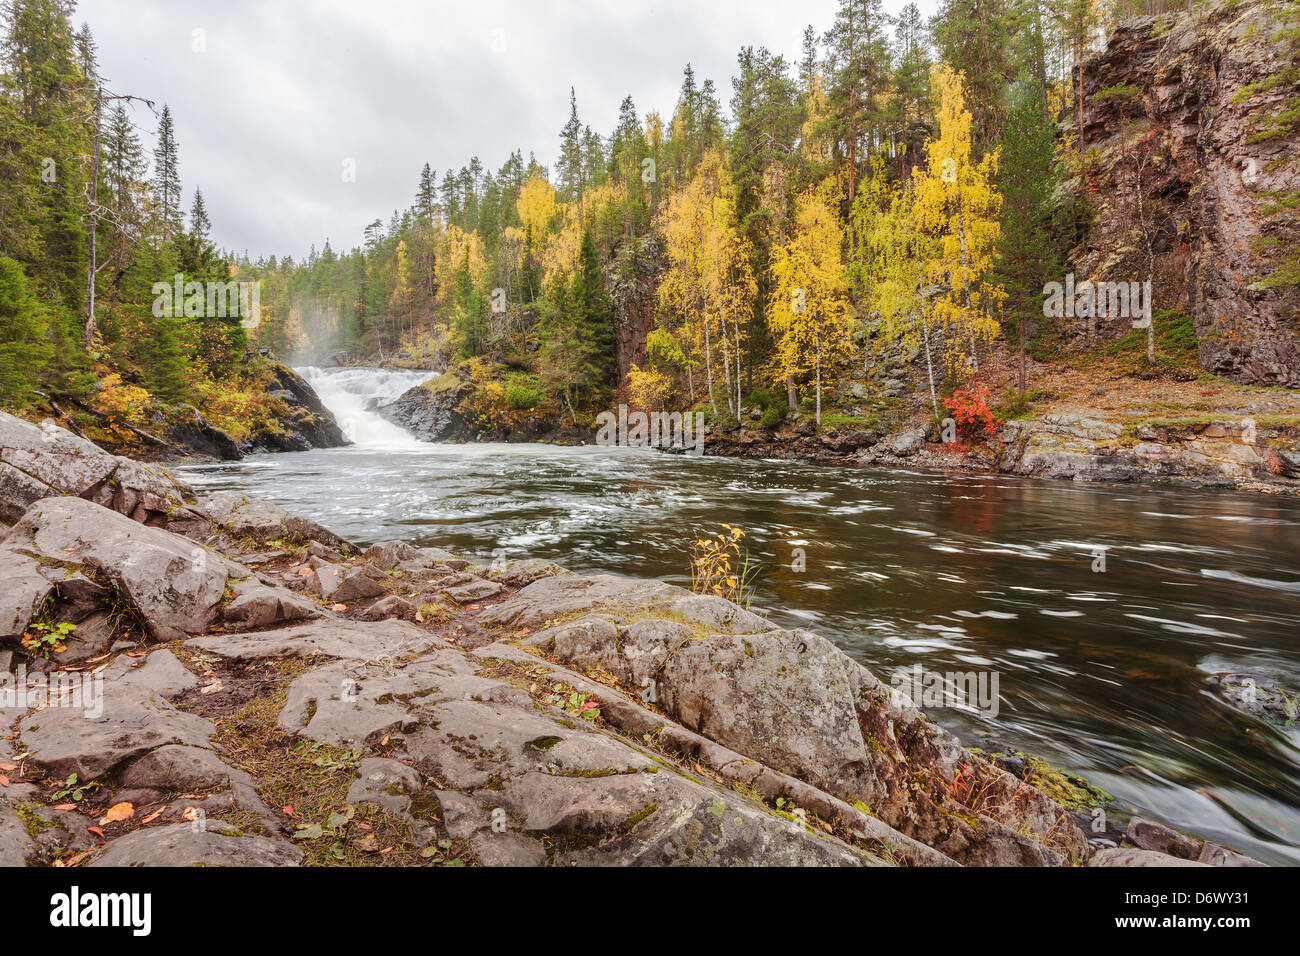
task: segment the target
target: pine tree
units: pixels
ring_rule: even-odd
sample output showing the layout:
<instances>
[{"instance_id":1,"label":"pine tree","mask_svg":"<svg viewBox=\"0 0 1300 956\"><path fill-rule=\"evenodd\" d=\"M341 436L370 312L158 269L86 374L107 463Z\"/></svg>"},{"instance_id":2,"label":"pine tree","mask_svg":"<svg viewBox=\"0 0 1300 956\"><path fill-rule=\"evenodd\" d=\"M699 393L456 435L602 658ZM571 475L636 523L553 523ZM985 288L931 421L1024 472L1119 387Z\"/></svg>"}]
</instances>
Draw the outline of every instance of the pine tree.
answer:
<instances>
[{"instance_id":1,"label":"pine tree","mask_svg":"<svg viewBox=\"0 0 1300 956\"><path fill-rule=\"evenodd\" d=\"M155 197L158 205L155 234L166 243L182 232L180 207L181 185L179 173L177 149L171 112L168 106L164 105L160 118L154 155L154 173L153 184Z\"/></svg>"},{"instance_id":2,"label":"pine tree","mask_svg":"<svg viewBox=\"0 0 1300 956\"><path fill-rule=\"evenodd\" d=\"M1027 387L1026 344L1042 314L1042 288L1064 270L1058 250L1062 245L1054 232L1054 191L1057 178L1054 165L1055 129L1042 114L1042 92L1035 82L1026 79L1017 85L1008 116L999 164L998 187L1003 197L1001 234L997 242L999 257L997 276L1007 293L1007 318L1015 323L1019 354L1018 386L1022 391Z\"/></svg>"},{"instance_id":3,"label":"pine tree","mask_svg":"<svg viewBox=\"0 0 1300 956\"><path fill-rule=\"evenodd\" d=\"M7 257L0 257L0 404L10 408L22 408L31 401L31 393L38 383L51 355L45 324L37 309L37 304L28 287L28 282L19 263Z\"/></svg>"},{"instance_id":4,"label":"pine tree","mask_svg":"<svg viewBox=\"0 0 1300 956\"><path fill-rule=\"evenodd\" d=\"M825 38L830 54L830 74L829 99L835 122L835 133L842 146L847 175L847 201L851 205L855 197L860 164L868 161L881 117L881 99L885 91L888 73L887 16L883 13L881 0L841 0L835 21Z\"/></svg>"}]
</instances>

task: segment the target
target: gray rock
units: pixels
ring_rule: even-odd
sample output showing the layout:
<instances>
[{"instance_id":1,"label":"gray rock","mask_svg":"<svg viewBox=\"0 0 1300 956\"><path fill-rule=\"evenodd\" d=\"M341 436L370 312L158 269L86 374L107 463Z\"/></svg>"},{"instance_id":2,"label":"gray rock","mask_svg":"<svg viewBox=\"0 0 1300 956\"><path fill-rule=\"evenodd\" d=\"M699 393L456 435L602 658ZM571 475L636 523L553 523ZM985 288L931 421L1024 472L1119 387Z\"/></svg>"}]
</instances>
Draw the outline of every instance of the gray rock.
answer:
<instances>
[{"instance_id":1,"label":"gray rock","mask_svg":"<svg viewBox=\"0 0 1300 956\"><path fill-rule=\"evenodd\" d=\"M222 609L222 619L234 630L249 629L323 617L323 611L312 602L284 588L268 586L254 579L233 584L235 598Z\"/></svg>"},{"instance_id":2,"label":"gray rock","mask_svg":"<svg viewBox=\"0 0 1300 956\"><path fill-rule=\"evenodd\" d=\"M243 834L237 828L218 821L207 821L204 826L186 822L138 830L111 842L101 855L88 865L93 867L264 866L297 866L302 858L302 851L287 842Z\"/></svg>"},{"instance_id":3,"label":"gray rock","mask_svg":"<svg viewBox=\"0 0 1300 956\"><path fill-rule=\"evenodd\" d=\"M359 763L356 779L350 788L346 799L349 804L368 802L376 804L389 813L398 816L405 816L410 806L412 795L417 794L423 789L423 782L418 772L395 760L387 758L365 758Z\"/></svg>"},{"instance_id":4,"label":"gray rock","mask_svg":"<svg viewBox=\"0 0 1300 956\"><path fill-rule=\"evenodd\" d=\"M1090 867L1201 867L1207 865L1193 860L1188 860L1166 854L1148 850L1124 848L1102 849L1093 855L1086 864Z\"/></svg>"},{"instance_id":5,"label":"gray rock","mask_svg":"<svg viewBox=\"0 0 1300 956\"><path fill-rule=\"evenodd\" d=\"M272 657L317 655L362 660L375 660L413 655L443 643L412 624L393 620L370 623L359 623L328 618L284 628L243 634L213 635L191 640L186 645L229 659L254 659Z\"/></svg>"},{"instance_id":6,"label":"gray rock","mask_svg":"<svg viewBox=\"0 0 1300 956\"><path fill-rule=\"evenodd\" d=\"M93 572L112 581L143 620L149 632L156 640L167 641L203 632L216 617L228 581L249 577L249 570L174 533L141 525L117 513L79 498L48 498L34 504L0 542L2 549Z\"/></svg>"},{"instance_id":7,"label":"gray rock","mask_svg":"<svg viewBox=\"0 0 1300 956\"><path fill-rule=\"evenodd\" d=\"M282 540L307 542L314 540L335 549L355 550L351 544L313 521L288 512L276 505L235 492L218 492L197 498L193 509L235 538L247 537L264 544Z\"/></svg>"},{"instance_id":8,"label":"gray rock","mask_svg":"<svg viewBox=\"0 0 1300 956\"><path fill-rule=\"evenodd\" d=\"M405 598L398 595L390 595L375 602L360 615L362 620L373 621L389 619L414 620L418 610L415 604Z\"/></svg>"},{"instance_id":9,"label":"gray rock","mask_svg":"<svg viewBox=\"0 0 1300 956\"><path fill-rule=\"evenodd\" d=\"M87 499L143 523L158 524L166 520L169 512L187 511L186 501L192 499L193 491L163 470L111 454L49 421L37 426L0 411L0 523L13 524L37 499L66 495Z\"/></svg>"},{"instance_id":10,"label":"gray rock","mask_svg":"<svg viewBox=\"0 0 1300 956\"><path fill-rule=\"evenodd\" d=\"M902 431L885 442L884 447L887 452L899 457L908 457L914 454L924 446L925 440L925 429L918 427L913 427Z\"/></svg>"},{"instance_id":11,"label":"gray rock","mask_svg":"<svg viewBox=\"0 0 1300 956\"><path fill-rule=\"evenodd\" d=\"M1197 859L1202 849L1202 842L1158 823L1135 817L1130 820L1126 830L1126 835L1133 844L1141 849L1179 857L1185 859Z\"/></svg>"},{"instance_id":12,"label":"gray rock","mask_svg":"<svg viewBox=\"0 0 1300 956\"><path fill-rule=\"evenodd\" d=\"M344 571L336 588L326 596L327 600L343 603L347 603L387 593L392 580L380 570L366 566L361 566Z\"/></svg>"},{"instance_id":13,"label":"gray rock","mask_svg":"<svg viewBox=\"0 0 1300 956\"><path fill-rule=\"evenodd\" d=\"M1221 867L1257 867L1265 865L1249 857L1215 844L1205 842L1197 859L1201 863L1212 866Z\"/></svg>"},{"instance_id":14,"label":"gray rock","mask_svg":"<svg viewBox=\"0 0 1300 956\"><path fill-rule=\"evenodd\" d=\"M26 865L27 860L36 851L36 845L27 831L26 826L7 800L0 798L0 867L17 867Z\"/></svg>"},{"instance_id":15,"label":"gray rock","mask_svg":"<svg viewBox=\"0 0 1300 956\"><path fill-rule=\"evenodd\" d=\"M34 753L33 763L60 777L75 773L84 781L96 779L123 763L165 744L178 743L194 746L207 746L215 729L207 720L175 709L161 697L141 687L105 682L103 714L94 719L81 709L67 706L47 708L27 715L19 723L19 734L24 745Z\"/></svg>"}]
</instances>

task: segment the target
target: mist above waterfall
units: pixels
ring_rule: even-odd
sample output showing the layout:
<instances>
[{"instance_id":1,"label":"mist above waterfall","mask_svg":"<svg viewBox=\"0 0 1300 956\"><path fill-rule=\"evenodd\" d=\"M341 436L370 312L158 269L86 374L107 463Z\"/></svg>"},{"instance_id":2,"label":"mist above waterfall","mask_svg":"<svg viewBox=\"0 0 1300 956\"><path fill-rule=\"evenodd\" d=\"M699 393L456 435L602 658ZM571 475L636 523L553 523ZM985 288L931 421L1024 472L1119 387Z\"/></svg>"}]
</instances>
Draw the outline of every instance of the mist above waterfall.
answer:
<instances>
[{"instance_id":1,"label":"mist above waterfall","mask_svg":"<svg viewBox=\"0 0 1300 956\"><path fill-rule=\"evenodd\" d=\"M378 408L435 375L432 371L359 367L321 368L303 367L296 369L309 383L335 418L348 439L361 447L399 449L425 447L405 429L388 421L377 412Z\"/></svg>"}]
</instances>

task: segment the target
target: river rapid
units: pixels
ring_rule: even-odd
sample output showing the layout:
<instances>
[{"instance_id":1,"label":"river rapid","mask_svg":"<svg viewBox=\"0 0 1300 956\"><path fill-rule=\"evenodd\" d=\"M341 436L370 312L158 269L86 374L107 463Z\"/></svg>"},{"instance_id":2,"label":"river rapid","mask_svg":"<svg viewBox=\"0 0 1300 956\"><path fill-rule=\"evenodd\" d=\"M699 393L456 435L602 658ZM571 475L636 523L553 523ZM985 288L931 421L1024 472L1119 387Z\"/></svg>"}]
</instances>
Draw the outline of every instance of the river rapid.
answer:
<instances>
[{"instance_id":1,"label":"river rapid","mask_svg":"<svg viewBox=\"0 0 1300 956\"><path fill-rule=\"evenodd\" d=\"M759 568L752 605L780 625L809 627L828 637L887 682L919 665L928 672L983 672L998 677L997 713L958 705L926 710L970 745L1020 749L1077 772L1117 797L1119 805L1272 863L1300 864L1300 725L1281 727L1238 713L1206 685L1214 672L1245 672L1300 689L1300 501L1217 491L1077 483L673 455L638 449L489 444L439 445L418 442L374 410L431 374L411 370L301 369L355 445L181 467L183 478L203 490L232 489L271 500L362 544L396 538L481 558L547 558L577 572L611 572L689 584L689 553L696 534L736 524Z\"/></svg>"}]
</instances>

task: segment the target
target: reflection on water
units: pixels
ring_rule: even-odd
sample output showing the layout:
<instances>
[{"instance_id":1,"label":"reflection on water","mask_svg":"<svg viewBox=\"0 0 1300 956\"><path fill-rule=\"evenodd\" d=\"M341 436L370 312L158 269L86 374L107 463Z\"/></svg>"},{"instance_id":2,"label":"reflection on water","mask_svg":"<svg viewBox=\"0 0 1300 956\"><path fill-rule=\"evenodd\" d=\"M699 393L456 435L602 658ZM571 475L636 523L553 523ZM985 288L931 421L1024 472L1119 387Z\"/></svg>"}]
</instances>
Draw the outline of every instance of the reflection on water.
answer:
<instances>
[{"instance_id":1,"label":"reflection on water","mask_svg":"<svg viewBox=\"0 0 1300 956\"><path fill-rule=\"evenodd\" d=\"M273 455L183 469L185 479L206 489L238 489L304 514L361 544L394 537L476 556L543 557L582 572L610 571L689 584L687 558L693 533L725 522L746 528L751 553L763 566L754 605L781 625L814 627L886 680L901 669L997 671L1002 698L996 721L951 708L929 713L975 746L984 735L1081 772L1121 800L1178 827L1270 861L1300 863L1300 730L1274 727L1233 711L1205 688L1207 673L1248 672L1300 688L1300 502L1213 492L1032 481L674 456L642 450L485 444L464 446L404 444ZM806 570L791 570L795 547L804 549ZM1093 572L1098 548L1105 548L1105 572Z\"/></svg>"}]
</instances>

